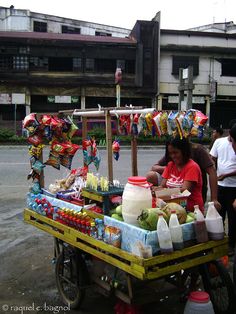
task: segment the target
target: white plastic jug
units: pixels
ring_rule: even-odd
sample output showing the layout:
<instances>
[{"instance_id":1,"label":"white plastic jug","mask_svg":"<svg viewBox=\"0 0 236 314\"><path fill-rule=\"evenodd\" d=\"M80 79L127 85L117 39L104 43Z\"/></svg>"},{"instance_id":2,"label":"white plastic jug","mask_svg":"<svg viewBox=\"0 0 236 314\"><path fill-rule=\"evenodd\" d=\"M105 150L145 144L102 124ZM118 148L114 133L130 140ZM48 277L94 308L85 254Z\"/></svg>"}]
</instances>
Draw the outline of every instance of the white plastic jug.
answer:
<instances>
[{"instance_id":1,"label":"white plastic jug","mask_svg":"<svg viewBox=\"0 0 236 314\"><path fill-rule=\"evenodd\" d=\"M168 226L163 216L163 214L159 214L159 216L157 224L157 235L160 248L161 252L164 253L169 253L173 251L173 246L171 238L171 234Z\"/></svg>"},{"instance_id":2,"label":"white plastic jug","mask_svg":"<svg viewBox=\"0 0 236 314\"><path fill-rule=\"evenodd\" d=\"M214 205L214 202L208 202L208 208L205 221L208 233L209 239L214 240L220 240L224 238L224 227L222 218L219 214Z\"/></svg>"},{"instance_id":3,"label":"white plastic jug","mask_svg":"<svg viewBox=\"0 0 236 314\"><path fill-rule=\"evenodd\" d=\"M181 226L179 223L177 215L175 210L171 210L171 214L169 222L169 229L171 234L171 238L173 245L174 250L180 250L184 248L183 238L183 234Z\"/></svg>"},{"instance_id":4,"label":"white plastic jug","mask_svg":"<svg viewBox=\"0 0 236 314\"><path fill-rule=\"evenodd\" d=\"M125 186L122 198L122 215L125 222L134 225L138 226L137 218L141 213L143 209L152 207L152 196L150 186L145 177L134 176L128 178L128 182Z\"/></svg>"},{"instance_id":5,"label":"white plastic jug","mask_svg":"<svg viewBox=\"0 0 236 314\"><path fill-rule=\"evenodd\" d=\"M212 303L210 300L209 294L204 291L194 291L190 293L189 297L184 310L184 314L200 314L198 313L205 314L215 314Z\"/></svg>"}]
</instances>

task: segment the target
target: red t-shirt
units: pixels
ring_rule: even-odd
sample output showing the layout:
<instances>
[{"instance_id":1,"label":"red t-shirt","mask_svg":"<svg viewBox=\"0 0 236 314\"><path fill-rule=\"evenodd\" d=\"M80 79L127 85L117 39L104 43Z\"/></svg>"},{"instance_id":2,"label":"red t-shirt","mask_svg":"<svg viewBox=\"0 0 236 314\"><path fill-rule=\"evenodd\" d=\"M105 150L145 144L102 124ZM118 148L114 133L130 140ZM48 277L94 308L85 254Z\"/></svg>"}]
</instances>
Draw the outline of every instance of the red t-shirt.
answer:
<instances>
[{"instance_id":1,"label":"red t-shirt","mask_svg":"<svg viewBox=\"0 0 236 314\"><path fill-rule=\"evenodd\" d=\"M184 181L189 181L193 182L193 186L191 191L191 195L188 197L187 204L187 210L194 211L194 205L198 205L202 211L204 206L202 195L202 177L200 168L197 163L190 159L184 167L179 171L173 161L169 162L164 171L162 177L167 180L166 185L169 188L174 188L179 187L180 189L183 185Z\"/></svg>"}]
</instances>

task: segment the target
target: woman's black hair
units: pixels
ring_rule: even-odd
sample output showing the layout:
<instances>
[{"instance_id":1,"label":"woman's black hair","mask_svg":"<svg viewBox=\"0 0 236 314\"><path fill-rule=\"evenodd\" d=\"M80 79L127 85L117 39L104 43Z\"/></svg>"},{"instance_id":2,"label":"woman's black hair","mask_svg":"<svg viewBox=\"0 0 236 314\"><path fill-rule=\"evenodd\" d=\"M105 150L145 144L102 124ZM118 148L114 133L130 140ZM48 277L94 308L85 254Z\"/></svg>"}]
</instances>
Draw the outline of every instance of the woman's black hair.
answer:
<instances>
[{"instance_id":1,"label":"woman's black hair","mask_svg":"<svg viewBox=\"0 0 236 314\"><path fill-rule=\"evenodd\" d=\"M177 149L178 149L182 152L183 158L184 163L187 163L191 157L191 145L188 139L186 138L181 139L179 136L175 137L176 138L171 139L167 145L167 148L170 145Z\"/></svg>"}]
</instances>

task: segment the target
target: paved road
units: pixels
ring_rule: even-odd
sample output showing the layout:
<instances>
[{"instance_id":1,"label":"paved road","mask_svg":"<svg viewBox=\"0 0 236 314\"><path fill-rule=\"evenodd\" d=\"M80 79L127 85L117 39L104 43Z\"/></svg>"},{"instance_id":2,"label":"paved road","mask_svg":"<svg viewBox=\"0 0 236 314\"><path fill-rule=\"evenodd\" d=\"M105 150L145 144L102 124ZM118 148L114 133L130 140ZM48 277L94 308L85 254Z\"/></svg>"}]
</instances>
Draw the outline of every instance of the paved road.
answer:
<instances>
[{"instance_id":1,"label":"paved road","mask_svg":"<svg viewBox=\"0 0 236 314\"><path fill-rule=\"evenodd\" d=\"M62 306L55 284L54 273L54 265L51 263L53 251L53 244L52 237L23 222L23 218L22 213L25 206L25 197L31 183L25 179L29 171L29 159L27 147L2 147L0 149L0 172L1 176L0 189L0 262L0 314L6 309L5 313L20 313L21 307L40 306L44 307L46 302L47 306L55 307L42 311L45 313L51 313L57 310L55 306ZM80 313L113 313L113 306L108 299L100 296L92 288L86 300ZM131 173L130 152L128 149L123 149L119 161L114 163L114 178L119 179L121 183L126 183L128 177ZM162 150L141 150L140 148L139 153L138 164L140 175L144 175L154 161L158 159L162 153ZM57 171L48 166L45 172L46 186L57 178L61 178L67 174L67 170ZM102 159L100 170L100 174L107 175L106 156L106 152L102 149L100 152ZM82 164L82 159L81 154L78 154L73 161L73 168ZM39 312L35 309L26 308L22 313L30 313L34 314ZM48 153L48 149L46 149L44 159ZM71 309L70 313L79 313ZM60 313L68 312L61 309Z\"/></svg>"},{"instance_id":2,"label":"paved road","mask_svg":"<svg viewBox=\"0 0 236 314\"><path fill-rule=\"evenodd\" d=\"M23 218L22 213L25 206L25 197L31 183L25 179L29 171L29 159L27 147L6 147L0 146L0 172L1 176L0 189L0 301L0 313L4 313L11 314L15 313L34 314L40 312L35 307L40 306L44 308L40 313L67 313L69 312L55 306L63 306L59 298L55 283L54 272L54 266L51 262L53 253L53 244L52 237L41 231L23 222ZM106 298L100 296L95 290L91 288L85 301L82 308L79 313L96 314L105 314L114 313L112 303ZM183 306L176 295L167 296L163 299L160 302L149 310L147 308L144 313L156 313L163 314L168 312L178 314L183 313ZM118 162L114 162L114 178L118 179L122 183L126 183L128 177L131 173L130 150L126 149L122 149L120 158ZM139 175L144 175L154 162L162 156L164 148L153 150L145 149L140 149L138 153L138 163ZM46 186L55 180L63 177L67 174L66 170L57 171L48 166L45 171L46 182ZM106 154L105 150L100 151L102 159L101 166L99 172L103 175L107 175ZM80 152L74 159L73 164L73 168L82 165L82 157ZM44 154L46 159L48 153L48 149L46 149ZM68 313L78 313L72 310Z\"/></svg>"}]
</instances>

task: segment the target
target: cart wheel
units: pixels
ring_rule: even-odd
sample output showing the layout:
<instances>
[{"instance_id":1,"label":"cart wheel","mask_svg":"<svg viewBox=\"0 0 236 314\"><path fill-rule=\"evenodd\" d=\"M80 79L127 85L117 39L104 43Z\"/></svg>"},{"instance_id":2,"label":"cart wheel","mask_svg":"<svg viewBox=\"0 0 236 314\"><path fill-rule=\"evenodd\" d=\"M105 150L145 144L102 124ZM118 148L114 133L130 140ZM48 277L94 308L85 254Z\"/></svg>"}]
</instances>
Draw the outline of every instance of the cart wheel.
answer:
<instances>
[{"instance_id":1,"label":"cart wheel","mask_svg":"<svg viewBox=\"0 0 236 314\"><path fill-rule=\"evenodd\" d=\"M57 287L60 294L62 300L64 304L69 305L71 309L77 309L80 307L83 300L85 296L85 290L83 287L87 278L87 269L82 257L74 251L63 250L61 254L58 256L55 269Z\"/></svg>"},{"instance_id":2,"label":"cart wheel","mask_svg":"<svg viewBox=\"0 0 236 314\"><path fill-rule=\"evenodd\" d=\"M209 293L214 309L216 314L231 314L235 313L235 292L233 283L230 276L228 272L221 262L213 261L209 263L201 266L201 273L205 290Z\"/></svg>"}]
</instances>

